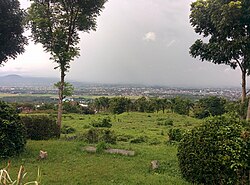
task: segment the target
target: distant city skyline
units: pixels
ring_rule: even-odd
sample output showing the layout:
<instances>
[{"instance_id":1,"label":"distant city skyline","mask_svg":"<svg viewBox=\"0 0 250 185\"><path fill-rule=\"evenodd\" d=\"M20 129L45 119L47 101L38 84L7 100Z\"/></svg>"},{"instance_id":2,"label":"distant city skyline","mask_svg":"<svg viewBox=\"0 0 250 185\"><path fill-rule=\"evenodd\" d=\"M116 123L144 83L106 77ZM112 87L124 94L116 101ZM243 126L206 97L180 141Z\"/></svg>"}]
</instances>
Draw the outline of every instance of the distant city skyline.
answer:
<instances>
[{"instance_id":1,"label":"distant city skyline","mask_svg":"<svg viewBox=\"0 0 250 185\"><path fill-rule=\"evenodd\" d=\"M192 44L199 36L193 30L189 22L190 5L193 0L184 0L180 1L170 0L110 0L106 3L105 8L98 19L97 31L93 32L81 34L81 56L71 63L71 67L66 77L66 80L75 80L85 82L136 84L187 87L231 87L241 87L241 75L239 70L234 70L227 66L223 65L215 65L211 63L198 61L198 59L193 59L189 54L189 48ZM53 77L59 78L59 74L58 70L53 70L56 64L49 60L50 55L44 52L42 46L31 42L26 48L26 52L15 60L10 60L2 67L0 67L0 76L11 74L16 74L26 76ZM29 7L29 0L19 0L23 9ZM26 31L27 37L31 32Z\"/></svg>"}]
</instances>

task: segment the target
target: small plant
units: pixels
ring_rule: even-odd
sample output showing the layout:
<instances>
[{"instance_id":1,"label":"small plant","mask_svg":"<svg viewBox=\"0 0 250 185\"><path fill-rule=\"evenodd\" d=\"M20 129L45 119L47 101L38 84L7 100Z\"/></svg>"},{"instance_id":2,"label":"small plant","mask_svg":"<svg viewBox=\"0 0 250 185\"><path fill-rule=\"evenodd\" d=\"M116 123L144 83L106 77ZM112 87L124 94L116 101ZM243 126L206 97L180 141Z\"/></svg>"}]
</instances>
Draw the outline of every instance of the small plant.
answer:
<instances>
[{"instance_id":1,"label":"small plant","mask_svg":"<svg viewBox=\"0 0 250 185\"><path fill-rule=\"evenodd\" d=\"M106 149L108 148L108 144L106 142L102 141L98 143L96 147L96 151L97 153L101 153Z\"/></svg>"},{"instance_id":2,"label":"small plant","mask_svg":"<svg viewBox=\"0 0 250 185\"><path fill-rule=\"evenodd\" d=\"M72 127L67 125L63 125L61 129L61 133L64 134L68 134L75 133L76 130Z\"/></svg>"},{"instance_id":3,"label":"small plant","mask_svg":"<svg viewBox=\"0 0 250 185\"><path fill-rule=\"evenodd\" d=\"M177 141L177 142L181 141L184 131L178 128L172 128L174 129L170 129L168 133L169 139L169 141Z\"/></svg>"},{"instance_id":4,"label":"small plant","mask_svg":"<svg viewBox=\"0 0 250 185\"><path fill-rule=\"evenodd\" d=\"M173 122L174 124L173 120L169 119L167 119L166 121L165 119L164 125L167 126L173 126L174 125Z\"/></svg>"},{"instance_id":5,"label":"small plant","mask_svg":"<svg viewBox=\"0 0 250 185\"><path fill-rule=\"evenodd\" d=\"M0 185L31 185L29 184L39 185L41 182L41 173L39 169L38 170L37 179L34 181L24 183L25 176L28 174L25 171L23 166L20 167L18 175L16 180L12 180L12 179L9 174L10 166L10 162L8 162L8 164L6 168L2 169L0 169Z\"/></svg>"},{"instance_id":6,"label":"small plant","mask_svg":"<svg viewBox=\"0 0 250 185\"><path fill-rule=\"evenodd\" d=\"M107 143L114 144L116 143L116 139L117 139L113 131L112 131L108 129L103 129L95 128L91 128L93 129L89 129L87 133L84 135L86 135L85 137L87 142L90 143L97 143L103 141Z\"/></svg>"},{"instance_id":7,"label":"small plant","mask_svg":"<svg viewBox=\"0 0 250 185\"><path fill-rule=\"evenodd\" d=\"M111 128L112 127L111 120L109 117L107 118L103 118L102 120L94 121L92 124L93 127L102 127Z\"/></svg>"},{"instance_id":8,"label":"small plant","mask_svg":"<svg viewBox=\"0 0 250 185\"><path fill-rule=\"evenodd\" d=\"M138 144L139 143L143 143L147 141L147 138L144 136L140 136L136 138L135 138L130 141L130 143Z\"/></svg>"},{"instance_id":9,"label":"small plant","mask_svg":"<svg viewBox=\"0 0 250 185\"><path fill-rule=\"evenodd\" d=\"M117 137L117 141L127 142L134 137L130 135L126 135L122 134L124 135L120 135Z\"/></svg>"}]
</instances>

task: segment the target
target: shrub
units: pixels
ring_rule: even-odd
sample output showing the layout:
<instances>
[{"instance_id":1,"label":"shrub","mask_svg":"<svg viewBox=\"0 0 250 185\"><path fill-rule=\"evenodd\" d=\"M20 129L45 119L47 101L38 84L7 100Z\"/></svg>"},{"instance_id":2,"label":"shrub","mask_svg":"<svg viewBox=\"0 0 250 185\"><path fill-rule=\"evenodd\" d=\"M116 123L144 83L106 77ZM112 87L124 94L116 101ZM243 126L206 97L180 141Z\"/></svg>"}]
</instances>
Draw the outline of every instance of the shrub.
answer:
<instances>
[{"instance_id":1,"label":"shrub","mask_svg":"<svg viewBox=\"0 0 250 185\"><path fill-rule=\"evenodd\" d=\"M98 143L96 147L96 151L97 153L101 153L106 149L108 148L108 144L106 142L102 141Z\"/></svg>"},{"instance_id":2,"label":"shrub","mask_svg":"<svg viewBox=\"0 0 250 185\"><path fill-rule=\"evenodd\" d=\"M165 119L164 125L167 126L173 126L173 120L169 119L167 119L166 121Z\"/></svg>"},{"instance_id":3,"label":"shrub","mask_svg":"<svg viewBox=\"0 0 250 185\"><path fill-rule=\"evenodd\" d=\"M67 125L63 125L61 129L61 133L64 134L68 134L75 133L76 130L72 127Z\"/></svg>"},{"instance_id":4,"label":"shrub","mask_svg":"<svg viewBox=\"0 0 250 185\"><path fill-rule=\"evenodd\" d=\"M22 152L24 149L26 142L26 132L25 128L20 119L20 118L14 109L9 105L1 101L0 102L0 158L5 158L13 156L18 154Z\"/></svg>"},{"instance_id":5,"label":"shrub","mask_svg":"<svg viewBox=\"0 0 250 185\"><path fill-rule=\"evenodd\" d=\"M47 140L53 138L59 138L60 136L60 129L56 123L56 120L52 117L51 117L44 115L33 115L31 116L23 116L21 117L24 124L27 130L27 138L33 140Z\"/></svg>"},{"instance_id":6,"label":"shrub","mask_svg":"<svg viewBox=\"0 0 250 185\"><path fill-rule=\"evenodd\" d=\"M172 128L174 129L170 129L168 133L169 139L169 141L177 141L177 142L181 141L184 131L178 128Z\"/></svg>"},{"instance_id":7,"label":"shrub","mask_svg":"<svg viewBox=\"0 0 250 185\"><path fill-rule=\"evenodd\" d=\"M142 143L147 141L147 137L143 136L138 136L140 137L135 138L130 141L130 143L139 144L137 143Z\"/></svg>"},{"instance_id":8,"label":"shrub","mask_svg":"<svg viewBox=\"0 0 250 185\"><path fill-rule=\"evenodd\" d=\"M123 135L120 135L117 137L117 141L127 142L134 137L130 135L121 134Z\"/></svg>"},{"instance_id":9,"label":"shrub","mask_svg":"<svg viewBox=\"0 0 250 185\"><path fill-rule=\"evenodd\" d=\"M103 118L102 120L94 121L92 124L93 127L104 127L108 128L112 127L112 124L109 122L111 122L110 118Z\"/></svg>"},{"instance_id":10,"label":"shrub","mask_svg":"<svg viewBox=\"0 0 250 185\"><path fill-rule=\"evenodd\" d=\"M165 118L163 123L162 121L164 120L161 120L161 122L158 122L157 125L162 126L173 126L174 124L173 120L168 118L166 120Z\"/></svg>"},{"instance_id":11,"label":"shrub","mask_svg":"<svg viewBox=\"0 0 250 185\"><path fill-rule=\"evenodd\" d=\"M85 137L87 142L90 143L97 143L103 141L107 143L114 144L116 143L116 137L113 131L111 131L108 129L103 129L95 128L91 128L93 129L89 129L88 132L87 132Z\"/></svg>"},{"instance_id":12,"label":"shrub","mask_svg":"<svg viewBox=\"0 0 250 185\"><path fill-rule=\"evenodd\" d=\"M178 147L178 159L181 172L184 178L190 182L201 184L232 184L247 184L247 179L249 179L249 153L250 149L249 144L249 134L246 138L241 136L244 135L242 123L239 119L233 116L224 115L222 116L212 117L206 120L202 126L196 128L185 134Z\"/></svg>"}]
</instances>

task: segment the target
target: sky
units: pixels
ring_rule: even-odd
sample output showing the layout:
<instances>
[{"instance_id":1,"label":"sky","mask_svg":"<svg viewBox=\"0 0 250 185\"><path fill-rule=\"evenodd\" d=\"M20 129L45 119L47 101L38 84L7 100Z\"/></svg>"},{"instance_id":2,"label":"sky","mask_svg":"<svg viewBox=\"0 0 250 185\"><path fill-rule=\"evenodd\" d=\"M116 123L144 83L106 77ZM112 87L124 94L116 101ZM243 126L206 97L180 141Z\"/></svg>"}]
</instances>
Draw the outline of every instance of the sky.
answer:
<instances>
[{"instance_id":1,"label":"sky","mask_svg":"<svg viewBox=\"0 0 250 185\"><path fill-rule=\"evenodd\" d=\"M105 4L105 8L97 20L97 30L89 33L81 33L81 41L79 45L81 49L80 56L71 63L71 67L66 77L66 80L74 80L84 82L113 83L172 86L183 87L241 87L241 74L239 69L234 70L224 65L217 65L207 62L202 62L197 59L192 58L189 54L189 48L200 36L195 33L189 22L190 6L192 0L110 0ZM9 60L4 66L0 68L0 75L15 74L26 76L47 77L59 77L59 71L54 69L56 65L53 61L49 60L50 55L44 52L40 44L35 45L32 41L30 41L25 53L19 56L14 60ZM29 0L20 0L22 9L29 7ZM29 31L26 31L25 35L30 35Z\"/></svg>"}]
</instances>

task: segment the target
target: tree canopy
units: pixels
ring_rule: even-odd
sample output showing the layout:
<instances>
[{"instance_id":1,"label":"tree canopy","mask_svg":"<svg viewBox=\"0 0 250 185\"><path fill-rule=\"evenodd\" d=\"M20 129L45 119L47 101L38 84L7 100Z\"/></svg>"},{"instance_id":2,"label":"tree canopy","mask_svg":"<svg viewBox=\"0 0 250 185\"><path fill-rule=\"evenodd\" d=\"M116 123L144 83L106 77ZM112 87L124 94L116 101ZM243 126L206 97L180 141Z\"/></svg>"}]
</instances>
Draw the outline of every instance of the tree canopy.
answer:
<instances>
[{"instance_id":1,"label":"tree canopy","mask_svg":"<svg viewBox=\"0 0 250 185\"><path fill-rule=\"evenodd\" d=\"M20 54L24 52L24 46L27 42L27 41L26 37L22 35L24 31L23 24L25 16L25 15L24 11L20 9L20 4L18 0L0 0L0 65L1 65L6 62L10 58L14 59L16 58L18 54Z\"/></svg>"},{"instance_id":2,"label":"tree canopy","mask_svg":"<svg viewBox=\"0 0 250 185\"><path fill-rule=\"evenodd\" d=\"M196 32L206 38L207 38L207 42L199 39L191 46L190 50L190 54L194 57L199 57L203 61L208 61L217 64L223 64L228 65L234 69L237 67L239 67L242 73L242 101L246 100L246 75L250 74L250 0L198 0L193 2L191 6L191 10L190 21Z\"/></svg>"}]
</instances>

